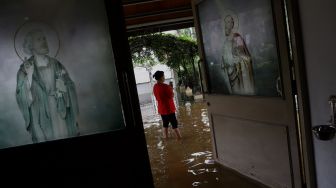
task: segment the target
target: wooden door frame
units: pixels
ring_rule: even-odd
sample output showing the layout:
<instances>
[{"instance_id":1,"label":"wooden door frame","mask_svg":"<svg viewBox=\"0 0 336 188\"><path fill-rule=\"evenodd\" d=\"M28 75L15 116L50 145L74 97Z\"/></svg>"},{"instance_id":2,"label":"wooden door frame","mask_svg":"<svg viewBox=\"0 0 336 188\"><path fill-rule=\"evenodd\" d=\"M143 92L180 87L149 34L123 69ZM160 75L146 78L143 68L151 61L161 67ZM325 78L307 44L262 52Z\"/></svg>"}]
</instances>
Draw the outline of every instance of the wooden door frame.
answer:
<instances>
[{"instance_id":1,"label":"wooden door frame","mask_svg":"<svg viewBox=\"0 0 336 188\"><path fill-rule=\"evenodd\" d=\"M286 33L287 38L291 40L289 44L292 50L292 55L293 59L291 63L293 67L293 82L296 92L298 98L299 114L298 118L300 123L298 124L297 129L301 134L301 140L302 144L297 148L302 150L302 156L300 153L301 160L303 160L303 166L304 174L302 174L303 181L303 185L308 188L317 188L316 179L313 140L311 126L309 100L304 61L303 46L299 13L298 2L297 0L281 0L283 5L283 12L285 12L285 5L286 7L290 34ZM192 7L194 15L195 28L198 40L202 70L201 74L203 78L202 85L204 89L204 93L209 94L211 86L209 82L208 72L208 68L205 64L204 50L202 32L200 28L199 16L196 5L205 0L192 0ZM211 132L213 145L214 156L218 157L216 146L216 141L214 132Z\"/></svg>"},{"instance_id":2,"label":"wooden door frame","mask_svg":"<svg viewBox=\"0 0 336 188\"><path fill-rule=\"evenodd\" d=\"M305 177L307 188L317 188L316 178L315 163L315 158L313 141L313 137L311 127L311 119L310 108L309 95L306 72L304 56L303 45L303 39L301 30L300 13L298 2L298 0L283 0L286 4L287 8L289 29L290 33L289 35L291 43L288 45L291 45L293 60L293 67L295 75L295 80L297 91L298 101L300 128L302 136L302 145L304 165Z\"/></svg>"}]
</instances>

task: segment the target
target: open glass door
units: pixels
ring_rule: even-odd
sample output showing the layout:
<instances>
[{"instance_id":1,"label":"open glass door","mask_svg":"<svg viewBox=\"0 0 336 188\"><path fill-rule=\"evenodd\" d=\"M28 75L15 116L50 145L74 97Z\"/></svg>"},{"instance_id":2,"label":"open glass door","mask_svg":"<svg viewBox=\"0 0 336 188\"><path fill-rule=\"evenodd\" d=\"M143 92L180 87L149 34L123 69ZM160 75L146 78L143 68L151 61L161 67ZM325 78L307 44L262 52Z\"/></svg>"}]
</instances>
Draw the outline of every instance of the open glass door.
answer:
<instances>
[{"instance_id":1,"label":"open glass door","mask_svg":"<svg viewBox=\"0 0 336 188\"><path fill-rule=\"evenodd\" d=\"M68 187L74 183L77 187L93 182L93 187L101 187L107 185L114 187L153 187L150 168L142 124L141 117L131 59L126 35L122 5L120 0L78 1L80 0L54 1L35 0L37 1L0 1L0 8L0 42L0 73L1 108L0 123L0 151L1 169L7 174L0 179L7 180L6 176L21 179L31 179L39 177L39 181L34 181L34 186L45 186L44 182L62 183L67 184L59 187ZM53 175L57 171L57 181L49 180ZM14 176L8 172L16 172Z\"/></svg>"},{"instance_id":2,"label":"open glass door","mask_svg":"<svg viewBox=\"0 0 336 188\"><path fill-rule=\"evenodd\" d=\"M203 86L206 92L205 97L207 101L212 131L213 146L217 162L238 172L271 187L301 187L302 181L300 170L300 162L294 99L289 56L285 24L284 6L280 0L221 0L194 0L193 4L196 26L200 47L204 82Z\"/></svg>"}]
</instances>

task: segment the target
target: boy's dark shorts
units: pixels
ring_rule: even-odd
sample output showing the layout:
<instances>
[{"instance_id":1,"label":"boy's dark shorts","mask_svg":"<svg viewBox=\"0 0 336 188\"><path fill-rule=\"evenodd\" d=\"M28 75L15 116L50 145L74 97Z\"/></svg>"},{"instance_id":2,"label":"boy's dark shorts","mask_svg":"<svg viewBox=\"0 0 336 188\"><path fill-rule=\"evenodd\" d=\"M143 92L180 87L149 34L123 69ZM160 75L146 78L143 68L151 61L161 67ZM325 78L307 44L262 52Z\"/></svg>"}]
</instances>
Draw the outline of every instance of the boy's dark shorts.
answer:
<instances>
[{"instance_id":1,"label":"boy's dark shorts","mask_svg":"<svg viewBox=\"0 0 336 188\"><path fill-rule=\"evenodd\" d=\"M173 114L163 115L161 115L163 123L163 127L168 128L169 123L171 123L173 129L179 128L178 127L178 123L176 118L175 113L171 113Z\"/></svg>"}]
</instances>

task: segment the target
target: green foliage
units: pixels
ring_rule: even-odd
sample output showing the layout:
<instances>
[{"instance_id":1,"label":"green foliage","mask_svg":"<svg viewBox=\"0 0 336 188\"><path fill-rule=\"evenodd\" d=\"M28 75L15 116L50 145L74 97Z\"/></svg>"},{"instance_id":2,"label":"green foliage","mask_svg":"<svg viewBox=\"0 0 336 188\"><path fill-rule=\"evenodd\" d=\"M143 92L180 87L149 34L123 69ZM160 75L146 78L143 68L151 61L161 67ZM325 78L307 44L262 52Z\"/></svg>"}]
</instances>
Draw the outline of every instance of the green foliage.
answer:
<instances>
[{"instance_id":1,"label":"green foliage","mask_svg":"<svg viewBox=\"0 0 336 188\"><path fill-rule=\"evenodd\" d=\"M190 29L184 29L180 30L177 30L177 35L158 33L139 36L129 38L130 49L131 51L133 63L134 65L144 67L148 69L153 66L157 64L164 64L166 65L178 73L178 77L181 82L192 87L194 86L196 90L200 90L200 84L198 68L196 68L195 64L197 65L198 60L199 60L197 43Z\"/></svg>"},{"instance_id":2,"label":"green foliage","mask_svg":"<svg viewBox=\"0 0 336 188\"><path fill-rule=\"evenodd\" d=\"M129 42L133 61L134 64L140 66L152 66L158 63L166 64L169 67L177 71L182 68L186 68L188 64L193 63L198 57L198 50L196 41L190 37L185 35L179 36L168 34L156 33L142 36L132 37L129 38Z\"/></svg>"}]
</instances>

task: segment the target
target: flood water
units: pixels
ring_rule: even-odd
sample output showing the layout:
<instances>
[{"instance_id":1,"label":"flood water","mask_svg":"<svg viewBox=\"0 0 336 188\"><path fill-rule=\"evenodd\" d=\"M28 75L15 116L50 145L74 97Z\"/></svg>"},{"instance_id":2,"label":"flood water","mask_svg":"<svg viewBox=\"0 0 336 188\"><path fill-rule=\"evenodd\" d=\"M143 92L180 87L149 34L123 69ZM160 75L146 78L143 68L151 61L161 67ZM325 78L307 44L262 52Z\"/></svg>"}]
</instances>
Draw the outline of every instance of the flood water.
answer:
<instances>
[{"instance_id":1,"label":"flood water","mask_svg":"<svg viewBox=\"0 0 336 188\"><path fill-rule=\"evenodd\" d=\"M205 103L204 102L193 103L189 106L179 106L177 115L182 136L182 140L177 140L171 130L169 139L162 139L162 127L160 115L155 114L154 108L151 105L142 107L142 112L146 138L154 182L156 188L187 188L191 187L212 188L220 187L227 188L261 188L261 186L247 179L241 177L229 170L223 168L214 162L213 157L211 139L211 135L208 115Z\"/></svg>"}]
</instances>

